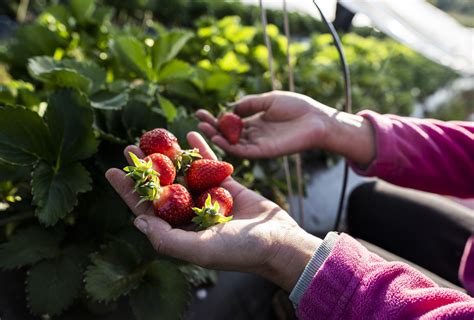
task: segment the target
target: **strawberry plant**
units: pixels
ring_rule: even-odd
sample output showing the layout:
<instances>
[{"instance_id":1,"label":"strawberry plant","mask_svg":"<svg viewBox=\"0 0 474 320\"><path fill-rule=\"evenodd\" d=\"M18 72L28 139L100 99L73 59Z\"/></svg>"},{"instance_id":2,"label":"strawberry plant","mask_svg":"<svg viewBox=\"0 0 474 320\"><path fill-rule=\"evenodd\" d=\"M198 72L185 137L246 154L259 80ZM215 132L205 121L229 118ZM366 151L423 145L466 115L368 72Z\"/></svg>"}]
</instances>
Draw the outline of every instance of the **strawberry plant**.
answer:
<instances>
[{"instance_id":1,"label":"strawberry plant","mask_svg":"<svg viewBox=\"0 0 474 320\"><path fill-rule=\"evenodd\" d=\"M75 304L81 304L92 311L112 309L118 299L125 298L137 319L176 319L185 312L192 288L216 280L213 272L184 262L157 255L146 239L131 224L132 215L105 180L104 173L109 167L125 167L122 151L127 144L140 144L143 149L159 147L138 140L143 132L158 128L167 128L184 144L186 132L196 129L195 109L204 107L216 115L226 103L246 93L262 92L270 89L267 58L268 52L262 43L261 27L241 24L238 17L232 16L217 21L211 18L198 20L195 30L168 29L151 19L141 21L115 13L113 9L92 0L70 0L67 5L54 5L43 10L34 21L19 26L13 36L0 44L0 227L5 241L0 244L0 269L21 269L26 275L25 291L29 310L34 314L56 317ZM365 38L349 34L344 39L354 78L354 105L360 108L373 106L375 110L408 113L416 97L424 97L454 75L388 39ZM326 34L314 34L308 42L296 42L291 46L297 89L333 106L340 105L342 96L338 60ZM235 160L216 149L217 154L234 164L236 179L280 203L285 190L278 160L262 161ZM228 214L230 201L224 192L203 184L199 177L210 172L209 166L199 166L205 159L194 162L186 176L200 196L202 220L210 213ZM275 25L269 25L267 30L273 45L275 62L280 88L286 88L286 40ZM174 162L187 163L194 153L185 146L177 148L171 140L166 153ZM163 159L153 170L171 173L168 181L162 181L164 187L173 189L173 172ZM231 166L217 164L212 167L226 177L231 171ZM240 123L236 120L236 131L225 133L235 141L238 137ZM146 169L136 163L129 173L139 175ZM219 201L207 202L208 193Z\"/></svg>"}]
</instances>

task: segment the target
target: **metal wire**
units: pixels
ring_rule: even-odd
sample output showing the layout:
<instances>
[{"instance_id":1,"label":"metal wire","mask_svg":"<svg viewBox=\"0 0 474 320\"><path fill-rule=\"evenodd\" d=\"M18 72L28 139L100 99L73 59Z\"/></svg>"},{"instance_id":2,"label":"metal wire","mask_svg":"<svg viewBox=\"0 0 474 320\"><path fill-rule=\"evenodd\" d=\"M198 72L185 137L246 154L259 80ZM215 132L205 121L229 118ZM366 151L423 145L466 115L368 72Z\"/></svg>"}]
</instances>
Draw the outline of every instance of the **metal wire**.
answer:
<instances>
[{"instance_id":1,"label":"metal wire","mask_svg":"<svg viewBox=\"0 0 474 320\"><path fill-rule=\"evenodd\" d=\"M317 6L316 0L313 0L313 2L320 14L323 21L328 28L332 36L337 50L339 55L343 74L344 82L345 100L344 111L349 113L352 112L352 107L351 88L349 67L348 66L340 39L333 25L327 19L318 5ZM347 160L344 166L343 178L337 213L334 230L339 230L340 220L341 220L347 186L348 180L348 173L349 173Z\"/></svg>"},{"instance_id":2,"label":"metal wire","mask_svg":"<svg viewBox=\"0 0 474 320\"><path fill-rule=\"evenodd\" d=\"M303 189L302 166L301 155L296 153L293 157L295 163L296 169L297 190L298 194L298 202L299 222L301 227L304 228L304 205L303 200L304 198ZM289 91L295 92L294 77L293 71L293 67L291 63L291 57L290 48L291 42L290 29L288 15L287 5L286 0L283 0L284 27L285 35L287 39L287 55L288 73L288 77Z\"/></svg>"},{"instance_id":3,"label":"metal wire","mask_svg":"<svg viewBox=\"0 0 474 320\"><path fill-rule=\"evenodd\" d=\"M273 59L272 48L271 43L266 30L267 24L267 18L266 13L262 0L259 0L260 9L261 15L261 20L263 32L264 39L268 52L268 61L272 90L276 90L275 75L273 65ZM291 201L293 198L293 190L291 180L291 175L289 165L289 160L287 156L283 156L283 164L286 182L287 187L288 195L289 212L292 217L293 215L293 207Z\"/></svg>"}]
</instances>

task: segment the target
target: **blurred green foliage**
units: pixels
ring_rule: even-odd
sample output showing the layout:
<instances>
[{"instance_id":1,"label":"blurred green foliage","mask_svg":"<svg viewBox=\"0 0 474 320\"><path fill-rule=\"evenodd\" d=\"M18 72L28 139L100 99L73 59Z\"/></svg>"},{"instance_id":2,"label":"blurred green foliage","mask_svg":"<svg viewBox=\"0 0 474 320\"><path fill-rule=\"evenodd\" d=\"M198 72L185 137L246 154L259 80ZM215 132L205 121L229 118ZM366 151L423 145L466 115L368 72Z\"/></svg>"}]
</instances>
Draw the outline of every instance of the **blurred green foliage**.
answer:
<instances>
[{"instance_id":1,"label":"blurred green foliage","mask_svg":"<svg viewBox=\"0 0 474 320\"><path fill-rule=\"evenodd\" d=\"M104 179L104 172L111 167L125 166L122 151L125 145L135 143L143 131L158 127L169 128L185 146L185 133L196 129L195 109L203 107L216 114L226 103L246 94L270 91L267 48L263 44L261 27L252 20L244 24L239 16L229 16L219 19L207 17L192 23L194 16L175 9L188 1L176 1L169 9L161 8L162 18L147 6L148 0L112 3L120 9L102 5L92 0L72 0L66 5L57 4L40 11L42 1L32 1L32 9L40 13L33 21L19 26L14 35L0 44L0 223L9 241L0 244L0 267L8 269L21 267L28 271L26 286L29 309L36 314L58 315L79 300L96 311L101 302L109 308L118 297L127 296L137 319L153 319L156 315L142 301L154 301L162 319L176 319L185 311L191 287L214 280L213 274L201 268L157 255L146 239L133 228L129 210ZM343 40L352 73L355 109L370 108L382 112L409 114L416 99L421 100L455 76L452 72L431 62L392 40L346 34ZM333 107L342 106L342 79L338 57L328 34L315 33L307 40L292 43L291 50L297 90ZM234 159L217 149L218 155L235 164L237 180L283 205L284 181L278 160L254 161ZM272 44L278 85L281 89L287 88L286 39L276 25L270 24L267 29ZM171 25L183 23L193 29L165 28L159 21ZM165 20L178 17L182 14L188 22Z\"/></svg>"}]
</instances>

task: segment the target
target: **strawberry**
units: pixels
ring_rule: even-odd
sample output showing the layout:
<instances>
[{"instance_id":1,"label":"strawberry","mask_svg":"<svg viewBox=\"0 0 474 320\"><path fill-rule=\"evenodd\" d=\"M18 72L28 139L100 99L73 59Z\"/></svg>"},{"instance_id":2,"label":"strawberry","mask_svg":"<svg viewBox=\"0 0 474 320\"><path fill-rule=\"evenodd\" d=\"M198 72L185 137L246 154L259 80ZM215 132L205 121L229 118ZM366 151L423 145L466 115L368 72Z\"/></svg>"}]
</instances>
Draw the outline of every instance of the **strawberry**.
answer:
<instances>
[{"instance_id":1,"label":"strawberry","mask_svg":"<svg viewBox=\"0 0 474 320\"><path fill-rule=\"evenodd\" d=\"M155 153L160 153L168 156L171 160L175 160L181 151L181 147L179 146L177 138L170 132L164 129L160 128L156 128L143 134L140 139L140 149L147 155Z\"/></svg>"},{"instance_id":2,"label":"strawberry","mask_svg":"<svg viewBox=\"0 0 474 320\"><path fill-rule=\"evenodd\" d=\"M217 202L220 208L217 213L227 216L229 215L232 209L233 205L233 199L229 191L222 187L216 187L210 189L203 193L197 198L196 203L196 207L200 208L204 208L205 206L206 199L210 196L212 200L212 203Z\"/></svg>"},{"instance_id":3,"label":"strawberry","mask_svg":"<svg viewBox=\"0 0 474 320\"><path fill-rule=\"evenodd\" d=\"M189 168L186 173L186 181L188 186L191 191L198 193L220 185L222 181L232 174L233 170L233 166L229 163L222 161L213 160L205 159L200 159L191 163Z\"/></svg>"},{"instance_id":4,"label":"strawberry","mask_svg":"<svg viewBox=\"0 0 474 320\"><path fill-rule=\"evenodd\" d=\"M200 230L204 229L216 224L231 221L233 217L229 215L233 205L233 199L230 193L225 189L221 187L217 187L208 190L199 196L196 202L196 207L192 209L197 215L191 220L197 225Z\"/></svg>"},{"instance_id":5,"label":"strawberry","mask_svg":"<svg viewBox=\"0 0 474 320\"><path fill-rule=\"evenodd\" d=\"M136 182L134 187L135 191L139 194L143 201L146 200L153 200L155 199L160 188L160 184L159 173L153 169L153 163L150 158L149 161L147 161L140 159L134 154L132 152L128 152L133 163L133 166L128 166L123 169L128 174L126 175L130 177Z\"/></svg>"},{"instance_id":6,"label":"strawberry","mask_svg":"<svg viewBox=\"0 0 474 320\"><path fill-rule=\"evenodd\" d=\"M158 197L153 202L154 214L174 226L190 223L192 219L195 215L192 209L193 207L193 201L191 195L185 187L179 184L174 184L162 187Z\"/></svg>"},{"instance_id":7,"label":"strawberry","mask_svg":"<svg viewBox=\"0 0 474 320\"><path fill-rule=\"evenodd\" d=\"M161 128L157 128L144 133L141 137L139 147L147 155L155 153L160 153L169 157L175 164L178 170L182 168L187 168L194 158L202 158L197 149L186 150L182 150L178 143L177 138L172 133L165 129Z\"/></svg>"},{"instance_id":8,"label":"strawberry","mask_svg":"<svg viewBox=\"0 0 474 320\"><path fill-rule=\"evenodd\" d=\"M159 181L161 186L168 185L172 184L174 182L176 175L176 170L172 161L165 155L159 153L155 153L148 156L143 159L146 163L147 162L151 161L152 165L151 168L157 172L159 176Z\"/></svg>"},{"instance_id":9,"label":"strawberry","mask_svg":"<svg viewBox=\"0 0 474 320\"><path fill-rule=\"evenodd\" d=\"M230 112L226 112L219 117L218 122L218 128L219 130L229 142L231 144L235 144L239 141L240 137L243 127L243 121L239 116L234 113Z\"/></svg>"}]
</instances>

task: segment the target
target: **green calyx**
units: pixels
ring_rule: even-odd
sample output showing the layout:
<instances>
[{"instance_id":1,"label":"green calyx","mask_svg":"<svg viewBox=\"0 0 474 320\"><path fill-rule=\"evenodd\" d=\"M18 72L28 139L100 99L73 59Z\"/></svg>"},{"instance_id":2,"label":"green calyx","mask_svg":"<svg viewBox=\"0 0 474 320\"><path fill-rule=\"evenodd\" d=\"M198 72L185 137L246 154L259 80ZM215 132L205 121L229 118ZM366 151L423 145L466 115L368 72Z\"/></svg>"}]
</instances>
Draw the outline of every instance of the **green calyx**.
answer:
<instances>
[{"instance_id":1,"label":"green calyx","mask_svg":"<svg viewBox=\"0 0 474 320\"><path fill-rule=\"evenodd\" d=\"M192 209L196 213L196 217L192 218L192 222L196 224L198 230L203 230L213 225L230 221L233 219L233 216L229 216L227 217L219 213L220 205L216 200L212 205L212 200L210 194L208 194L203 208L198 208L196 207Z\"/></svg>"},{"instance_id":2,"label":"green calyx","mask_svg":"<svg viewBox=\"0 0 474 320\"><path fill-rule=\"evenodd\" d=\"M136 155L131 152L129 152L130 157L134 165L125 167L123 170L127 172L127 176L131 177L135 182L134 190L140 195L141 199L137 206L143 202L149 200L151 201L159 198L161 190L159 177L159 173L152 169L152 162L139 159Z\"/></svg>"},{"instance_id":3,"label":"green calyx","mask_svg":"<svg viewBox=\"0 0 474 320\"><path fill-rule=\"evenodd\" d=\"M199 152L200 151L197 148L186 150L182 150L181 154L175 159L174 163L178 171L181 170L184 172L188 169L192 162L196 159L201 159L202 157Z\"/></svg>"}]
</instances>

